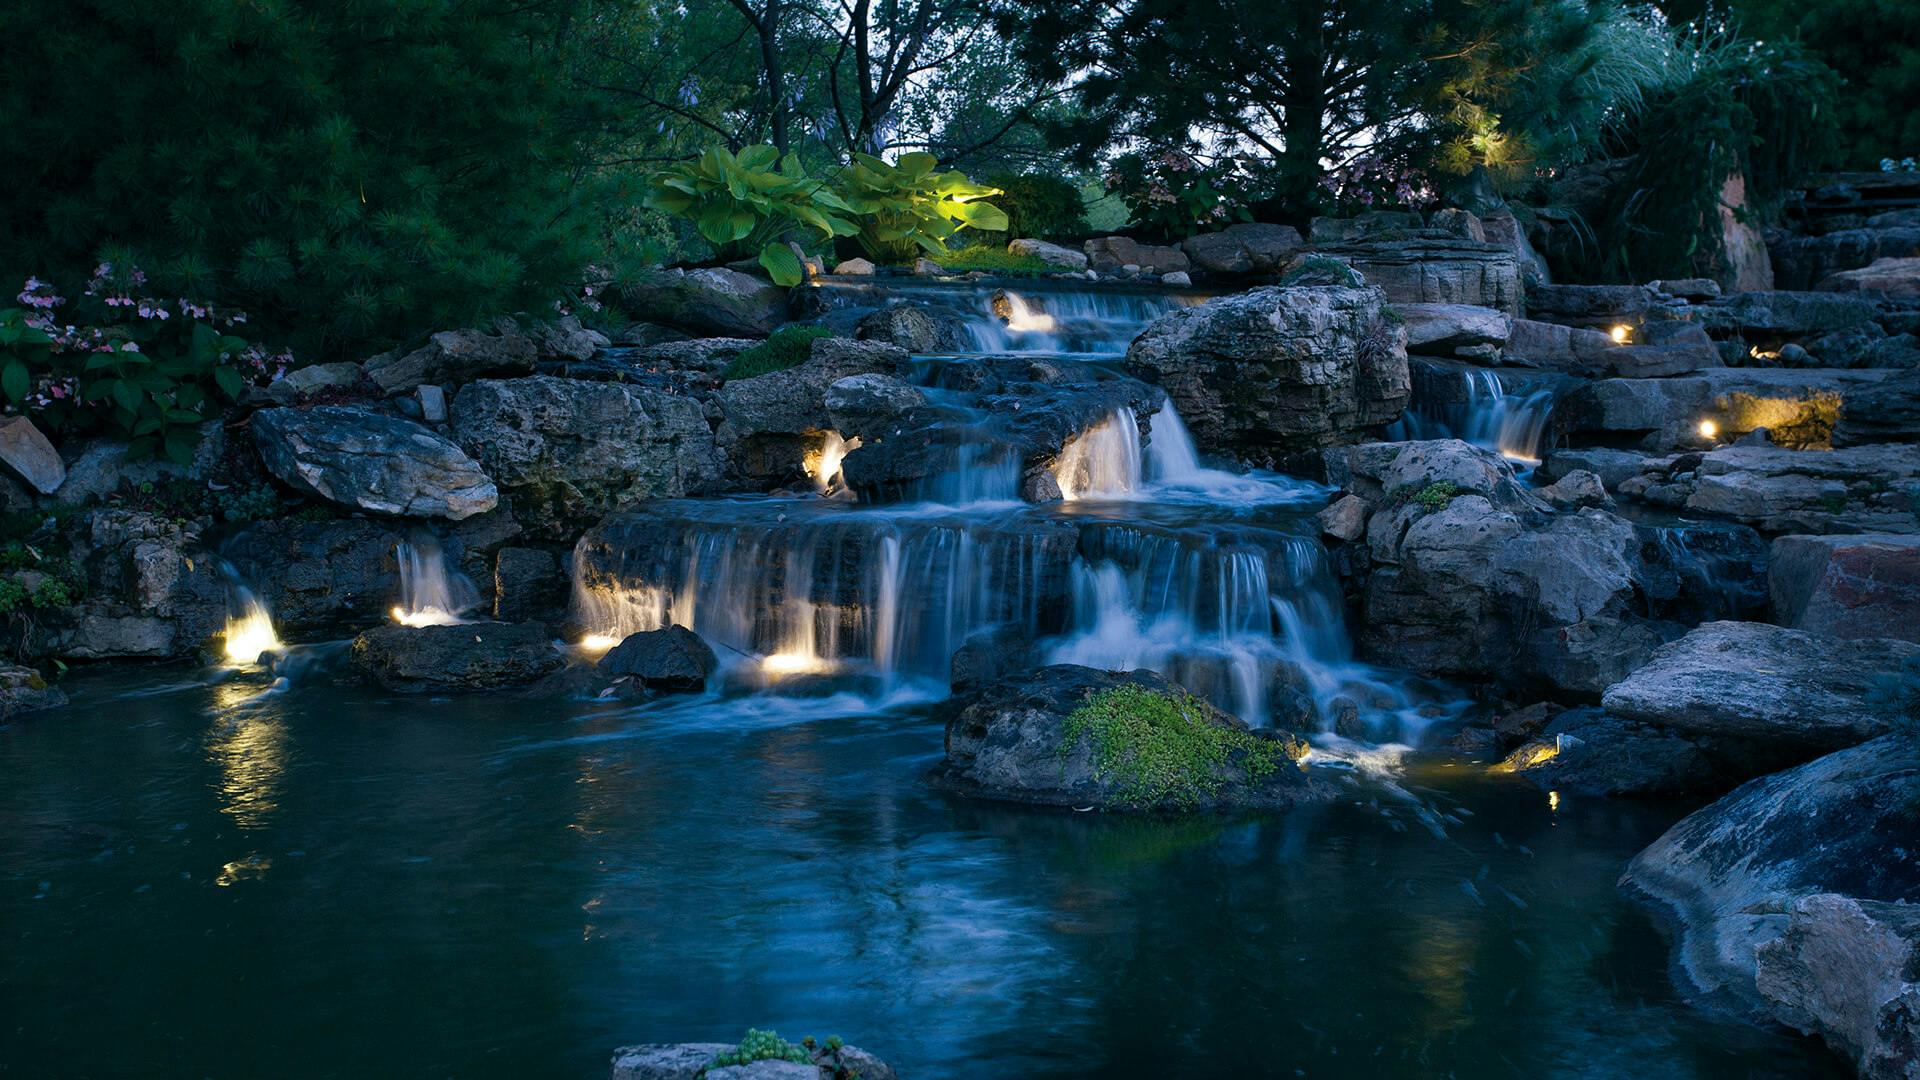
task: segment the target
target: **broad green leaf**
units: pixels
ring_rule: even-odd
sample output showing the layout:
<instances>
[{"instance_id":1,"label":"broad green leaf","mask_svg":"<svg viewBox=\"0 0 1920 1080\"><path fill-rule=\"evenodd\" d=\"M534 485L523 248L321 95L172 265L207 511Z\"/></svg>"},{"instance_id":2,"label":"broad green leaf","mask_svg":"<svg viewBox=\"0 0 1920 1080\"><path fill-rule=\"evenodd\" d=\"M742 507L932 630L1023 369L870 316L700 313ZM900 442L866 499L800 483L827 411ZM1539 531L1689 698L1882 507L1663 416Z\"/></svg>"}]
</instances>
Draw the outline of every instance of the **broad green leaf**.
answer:
<instances>
[{"instance_id":1,"label":"broad green leaf","mask_svg":"<svg viewBox=\"0 0 1920 1080\"><path fill-rule=\"evenodd\" d=\"M804 279L804 267L800 260L785 243L776 242L765 246L760 253L759 261L776 284L784 286L799 285Z\"/></svg>"},{"instance_id":2,"label":"broad green leaf","mask_svg":"<svg viewBox=\"0 0 1920 1080\"><path fill-rule=\"evenodd\" d=\"M228 367L217 367L214 372L214 379L220 390L230 398L237 399L240 395L244 387L244 378L235 370Z\"/></svg>"},{"instance_id":3,"label":"broad green leaf","mask_svg":"<svg viewBox=\"0 0 1920 1080\"><path fill-rule=\"evenodd\" d=\"M18 359L10 357L6 360L4 368L0 368L0 387L11 401L17 402L25 398L31 386L31 379L26 365Z\"/></svg>"}]
</instances>

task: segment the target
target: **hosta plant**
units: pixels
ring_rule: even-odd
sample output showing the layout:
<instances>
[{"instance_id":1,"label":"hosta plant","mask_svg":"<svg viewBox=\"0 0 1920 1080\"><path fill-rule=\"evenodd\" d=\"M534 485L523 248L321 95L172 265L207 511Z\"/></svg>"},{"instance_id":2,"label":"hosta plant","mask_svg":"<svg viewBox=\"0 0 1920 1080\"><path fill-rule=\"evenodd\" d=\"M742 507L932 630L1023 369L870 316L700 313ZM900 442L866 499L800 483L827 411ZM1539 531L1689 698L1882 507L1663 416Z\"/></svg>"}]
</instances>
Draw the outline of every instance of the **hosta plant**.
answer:
<instances>
[{"instance_id":1,"label":"hosta plant","mask_svg":"<svg viewBox=\"0 0 1920 1080\"><path fill-rule=\"evenodd\" d=\"M936 157L929 152L904 153L895 164L870 155L859 154L840 177L840 195L846 206L862 220L857 235L862 248L875 260L900 262L920 252L936 255L946 252L946 241L962 228L1003 232L1009 225L1007 214L984 199L1000 193L1000 189L971 181L962 172L935 172Z\"/></svg>"},{"instance_id":2,"label":"hosta plant","mask_svg":"<svg viewBox=\"0 0 1920 1080\"><path fill-rule=\"evenodd\" d=\"M796 285L804 279L805 269L785 239L796 230L813 230L824 240L857 233L844 201L821 180L808 176L793 155L782 159L775 147L756 144L735 154L718 147L662 170L651 177L647 206L689 220L723 261L754 257L778 285Z\"/></svg>"}]
</instances>

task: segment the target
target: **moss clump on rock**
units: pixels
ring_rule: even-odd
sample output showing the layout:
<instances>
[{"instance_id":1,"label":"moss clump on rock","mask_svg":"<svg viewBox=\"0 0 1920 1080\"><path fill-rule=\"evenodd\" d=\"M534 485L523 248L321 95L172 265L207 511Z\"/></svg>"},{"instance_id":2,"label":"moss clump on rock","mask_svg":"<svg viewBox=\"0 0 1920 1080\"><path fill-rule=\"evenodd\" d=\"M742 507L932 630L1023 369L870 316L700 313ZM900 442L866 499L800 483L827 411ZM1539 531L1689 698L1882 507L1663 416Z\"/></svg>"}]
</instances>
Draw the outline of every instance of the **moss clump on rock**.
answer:
<instances>
[{"instance_id":1,"label":"moss clump on rock","mask_svg":"<svg viewBox=\"0 0 1920 1080\"><path fill-rule=\"evenodd\" d=\"M771 1030L749 1029L740 1043L732 1049L719 1054L708 1068L748 1065L763 1060L775 1060L811 1065L813 1059L804 1047L787 1041Z\"/></svg>"},{"instance_id":2,"label":"moss clump on rock","mask_svg":"<svg viewBox=\"0 0 1920 1080\"><path fill-rule=\"evenodd\" d=\"M835 336L830 329L814 326L792 326L779 329L765 341L742 351L729 362L722 375L727 380L744 379L789 369L804 363L810 356L812 343L821 338Z\"/></svg>"},{"instance_id":3,"label":"moss clump on rock","mask_svg":"<svg viewBox=\"0 0 1920 1080\"><path fill-rule=\"evenodd\" d=\"M1113 785L1122 802L1138 806L1168 805L1188 810L1217 796L1235 768L1256 784L1291 760L1284 742L1258 736L1218 720L1207 703L1183 691L1163 693L1135 685L1123 685L1092 694L1068 717L1061 752L1063 758L1085 741L1091 753L1096 777Z\"/></svg>"},{"instance_id":4,"label":"moss clump on rock","mask_svg":"<svg viewBox=\"0 0 1920 1080\"><path fill-rule=\"evenodd\" d=\"M1438 481L1427 485L1409 496L1409 501L1421 506L1429 512L1437 512L1442 509L1454 498L1463 493L1462 489L1452 481Z\"/></svg>"}]
</instances>

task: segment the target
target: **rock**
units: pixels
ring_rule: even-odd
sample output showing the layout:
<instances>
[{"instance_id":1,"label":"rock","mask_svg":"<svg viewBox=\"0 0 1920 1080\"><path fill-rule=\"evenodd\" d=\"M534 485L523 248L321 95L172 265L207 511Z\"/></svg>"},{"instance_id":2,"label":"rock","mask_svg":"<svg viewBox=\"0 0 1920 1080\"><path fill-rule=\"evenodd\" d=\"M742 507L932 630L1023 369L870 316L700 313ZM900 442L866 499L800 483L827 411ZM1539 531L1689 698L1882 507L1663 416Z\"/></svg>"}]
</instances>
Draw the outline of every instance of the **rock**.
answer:
<instances>
[{"instance_id":1,"label":"rock","mask_svg":"<svg viewBox=\"0 0 1920 1080\"><path fill-rule=\"evenodd\" d=\"M1735 172L1724 181L1717 203L1719 225L1720 255L1717 275L1721 283L1736 291L1774 289L1774 275L1768 251L1759 226L1755 223L1756 211L1749 203L1746 192L1746 179L1742 173Z\"/></svg>"},{"instance_id":2,"label":"rock","mask_svg":"<svg viewBox=\"0 0 1920 1080\"><path fill-rule=\"evenodd\" d=\"M927 403L926 395L916 386L889 375L867 373L842 378L829 385L824 396L824 404L830 424L844 437L870 439L887 435L904 414Z\"/></svg>"},{"instance_id":3,"label":"rock","mask_svg":"<svg viewBox=\"0 0 1920 1080\"><path fill-rule=\"evenodd\" d=\"M1346 262L1331 256L1304 252L1290 261L1279 279L1279 284L1286 286L1341 286L1355 288L1367 287L1367 281Z\"/></svg>"},{"instance_id":4,"label":"rock","mask_svg":"<svg viewBox=\"0 0 1920 1080\"><path fill-rule=\"evenodd\" d=\"M69 702L66 694L59 688L47 682L41 674L33 668L15 664L0 665L0 723L9 720L20 714L65 706Z\"/></svg>"},{"instance_id":5,"label":"rock","mask_svg":"<svg viewBox=\"0 0 1920 1080\"><path fill-rule=\"evenodd\" d=\"M20 655L90 660L124 658L164 659L188 656L219 634L225 618L224 590L214 557L199 548L199 526L141 511L102 507L58 519L58 536L85 577L85 599L74 605L41 612L22 620ZM22 588L34 587L30 572L20 575Z\"/></svg>"},{"instance_id":6,"label":"rock","mask_svg":"<svg viewBox=\"0 0 1920 1080\"><path fill-rule=\"evenodd\" d=\"M706 680L719 665L714 652L696 633L682 626L675 625L664 629L630 634L599 660L598 669L606 675L630 678L650 689L669 692L699 692L705 688Z\"/></svg>"},{"instance_id":7,"label":"rock","mask_svg":"<svg viewBox=\"0 0 1920 1080\"><path fill-rule=\"evenodd\" d=\"M70 454L78 446L80 453L66 463L67 477L53 496L54 504L63 507L78 507L105 500L125 483L135 486L151 483L157 485L168 481L197 475L197 470L177 464L163 457L152 457L136 460L131 457L125 442L107 438L86 441L70 440L67 447Z\"/></svg>"},{"instance_id":8,"label":"rock","mask_svg":"<svg viewBox=\"0 0 1920 1080\"><path fill-rule=\"evenodd\" d=\"M1284 268L1305 242L1293 226L1255 223L1237 223L1217 232L1198 234L1183 241L1180 247L1191 262L1192 267L1211 275L1232 276L1276 273ZM1182 272L1183 268L1177 268L1172 272Z\"/></svg>"},{"instance_id":9,"label":"rock","mask_svg":"<svg viewBox=\"0 0 1920 1080\"><path fill-rule=\"evenodd\" d=\"M949 272L942 266L933 260L923 257L917 257L912 264L912 273L916 276L946 276Z\"/></svg>"},{"instance_id":10,"label":"rock","mask_svg":"<svg viewBox=\"0 0 1920 1080\"><path fill-rule=\"evenodd\" d=\"M1870 392L1888 376L1884 371L1858 371L1722 368L1669 378L1605 378L1577 388L1556 400L1553 423L1556 432L1576 443L1637 444L1641 449L1659 451L1702 446L1701 421L1712 421L1716 427L1714 439L1728 441L1758 428L1768 428L1775 443L1791 447L1827 447L1833 438L1836 424L1849 397Z\"/></svg>"},{"instance_id":11,"label":"rock","mask_svg":"<svg viewBox=\"0 0 1920 1080\"><path fill-rule=\"evenodd\" d=\"M1161 276L1161 283L1170 287L1185 288L1192 286L1191 278L1186 272L1177 271Z\"/></svg>"},{"instance_id":12,"label":"rock","mask_svg":"<svg viewBox=\"0 0 1920 1080\"><path fill-rule=\"evenodd\" d=\"M946 732L946 757L936 774L937 784L967 796L1051 805L1113 809L1153 809L1128 805L1115 777L1096 775L1093 753L1086 738L1066 747L1066 719L1092 694L1131 683L1164 694L1178 689L1153 671L1107 672L1071 665L1056 664L950 702ZM1332 798L1338 789L1331 783L1285 763L1264 779L1249 778L1237 756L1220 775L1224 785L1195 809L1250 807L1279 808ZM1276 748L1287 763L1302 759L1307 746L1295 736L1274 734ZM1237 731L1248 730L1238 719L1208 707L1206 722Z\"/></svg>"},{"instance_id":13,"label":"rock","mask_svg":"<svg viewBox=\"0 0 1920 1080\"><path fill-rule=\"evenodd\" d=\"M1591 708L1570 710L1556 718L1537 739L1530 740L1507 756L1495 770L1515 774L1544 790L1603 796L1647 796L1684 794L1714 787L1719 775L1711 759L1693 742L1665 728L1621 719Z\"/></svg>"},{"instance_id":14,"label":"rock","mask_svg":"<svg viewBox=\"0 0 1920 1080\"><path fill-rule=\"evenodd\" d=\"M1775 618L1783 625L1821 635L1843 638L1894 638L1920 643L1920 535L1872 535L1782 536L1773 542L1768 581Z\"/></svg>"},{"instance_id":15,"label":"rock","mask_svg":"<svg viewBox=\"0 0 1920 1080\"><path fill-rule=\"evenodd\" d=\"M1502 207L1479 215L1485 241L1510 253L1519 267L1523 286L1529 290L1551 283L1548 265L1544 257L1537 252L1529 241L1526 230L1516 218L1511 210Z\"/></svg>"},{"instance_id":16,"label":"rock","mask_svg":"<svg viewBox=\"0 0 1920 1080\"><path fill-rule=\"evenodd\" d=\"M430 424L444 423L448 418L446 393L443 387L432 384L424 384L414 389L420 407L421 419Z\"/></svg>"},{"instance_id":17,"label":"rock","mask_svg":"<svg viewBox=\"0 0 1920 1080\"><path fill-rule=\"evenodd\" d=\"M324 406L311 409L269 409L254 413L251 423L255 443L265 468L287 486L349 508L393 516L434 517L457 521L495 508L499 492L482 467L452 442L417 423L358 407Z\"/></svg>"},{"instance_id":18,"label":"rock","mask_svg":"<svg viewBox=\"0 0 1920 1080\"><path fill-rule=\"evenodd\" d=\"M701 382L713 382L741 352L760 344L756 339L726 337L722 338L697 338L651 345L635 349L629 356L632 366L643 370L650 369L710 377Z\"/></svg>"},{"instance_id":19,"label":"rock","mask_svg":"<svg viewBox=\"0 0 1920 1080\"><path fill-rule=\"evenodd\" d=\"M1369 284L1380 288L1390 304L1425 303L1478 305L1517 315L1522 311L1521 269L1513 253L1497 245L1451 237L1443 239L1390 239L1357 241L1324 249L1352 266Z\"/></svg>"},{"instance_id":20,"label":"rock","mask_svg":"<svg viewBox=\"0 0 1920 1080\"><path fill-rule=\"evenodd\" d=\"M611 1080L841 1080L855 1076L861 1080L898 1080L896 1071L868 1051L845 1045L834 1051L821 1043L812 1051L813 1065L767 1059L744 1066L710 1067L721 1054L736 1049L735 1045L716 1043L634 1045L616 1050L612 1061Z\"/></svg>"},{"instance_id":21,"label":"rock","mask_svg":"<svg viewBox=\"0 0 1920 1080\"><path fill-rule=\"evenodd\" d=\"M718 444L731 462L735 472L752 484L781 483L800 475L807 450L817 447L821 434L835 428L827 406L827 389L839 380L856 375L890 375L903 370L909 359L905 350L885 343L838 338L822 338L813 342L808 360L796 367L749 378L729 381L716 397L723 420L714 434Z\"/></svg>"},{"instance_id":22,"label":"rock","mask_svg":"<svg viewBox=\"0 0 1920 1080\"><path fill-rule=\"evenodd\" d=\"M1493 346L1496 350L1505 344L1513 327L1514 319L1505 312L1473 305L1412 303L1396 305L1391 309L1406 322L1409 352L1432 356L1453 356L1462 347Z\"/></svg>"},{"instance_id":23,"label":"rock","mask_svg":"<svg viewBox=\"0 0 1920 1080\"><path fill-rule=\"evenodd\" d=\"M1839 894L1868 902L1920 899L1920 861L1910 854L1914 836L1920 836L1920 741L1908 736L1887 736L1745 784L1726 797L1685 818L1633 859L1620 883L1629 894L1656 909L1677 932L1674 972L1683 989L1711 1004L1761 1021L1770 1020L1773 1007L1757 987L1760 951L1789 932L1796 903L1815 894ZM1794 943L1770 954L1777 976L1788 977Z\"/></svg>"},{"instance_id":24,"label":"rock","mask_svg":"<svg viewBox=\"0 0 1920 1080\"><path fill-rule=\"evenodd\" d=\"M1855 388L1844 396L1840 404L1838 420L1832 428L1831 441L1835 447L1853 447L1876 443L1920 443L1920 370L1891 377L1880 383Z\"/></svg>"},{"instance_id":25,"label":"rock","mask_svg":"<svg viewBox=\"0 0 1920 1080\"><path fill-rule=\"evenodd\" d=\"M761 277L729 268L669 269L646 271L633 282L614 288L610 298L626 316L644 321L664 323L698 335L716 335L738 337L766 337L788 320L788 291Z\"/></svg>"},{"instance_id":26,"label":"rock","mask_svg":"<svg viewBox=\"0 0 1920 1080\"><path fill-rule=\"evenodd\" d=\"M1709 622L1659 649L1649 662L1604 691L1601 704L1615 716L1661 725L1686 734L1733 737L1811 751L1851 746L1890 731L1902 720L1901 710L1910 704L1899 691L1903 680L1920 680L1920 645L1885 639L1843 640L1760 623Z\"/></svg>"},{"instance_id":27,"label":"rock","mask_svg":"<svg viewBox=\"0 0 1920 1080\"><path fill-rule=\"evenodd\" d=\"M528 684L559 668L564 662L543 624L480 622L418 627L387 625L364 631L353 640L349 654L353 666L367 679L389 690L408 692L479 691Z\"/></svg>"},{"instance_id":28,"label":"rock","mask_svg":"<svg viewBox=\"0 0 1920 1080\"><path fill-rule=\"evenodd\" d=\"M539 376L512 380L481 380L460 390L450 413L454 438L476 456L511 499L516 515L533 536L564 540L627 500L676 497L718 489L725 472L701 404L692 398L630 385Z\"/></svg>"},{"instance_id":29,"label":"rock","mask_svg":"<svg viewBox=\"0 0 1920 1080\"><path fill-rule=\"evenodd\" d=\"M1920 532L1920 446L1905 445L1896 447L1857 447L1818 454L1772 447L1742 446L1721 449L1699 456L1692 480L1675 483L1685 509L1742 522L1768 533Z\"/></svg>"},{"instance_id":30,"label":"rock","mask_svg":"<svg viewBox=\"0 0 1920 1080\"><path fill-rule=\"evenodd\" d=\"M1364 535L1370 508L1365 500L1351 494L1340 497L1319 513L1316 518L1324 534L1344 542L1354 542Z\"/></svg>"},{"instance_id":31,"label":"rock","mask_svg":"<svg viewBox=\"0 0 1920 1080\"><path fill-rule=\"evenodd\" d=\"M559 618L565 611L568 601L568 582L558 560L551 552L539 548L505 547L496 552L494 560L493 618L500 622L550 621Z\"/></svg>"},{"instance_id":32,"label":"rock","mask_svg":"<svg viewBox=\"0 0 1920 1080\"><path fill-rule=\"evenodd\" d=\"M484 376L532 373L538 353L533 341L513 327L504 333L489 333L475 329L444 331L431 335L426 345L410 351L396 351L371 358L362 365L365 376L387 395L403 394L424 383L462 385Z\"/></svg>"},{"instance_id":33,"label":"rock","mask_svg":"<svg viewBox=\"0 0 1920 1080\"><path fill-rule=\"evenodd\" d=\"M1858 328L1877 322L1878 310L1875 301L1867 297L1826 292L1753 291L1735 293L1709 303L1693 305L1685 310L1685 317L1722 336L1735 335L1751 338L1805 337Z\"/></svg>"},{"instance_id":34,"label":"rock","mask_svg":"<svg viewBox=\"0 0 1920 1080\"><path fill-rule=\"evenodd\" d=\"M1427 223L1428 227L1440 230L1452 235L1482 243L1487 242L1486 232L1480 218L1471 212L1455 207L1449 207L1434 211Z\"/></svg>"},{"instance_id":35,"label":"rock","mask_svg":"<svg viewBox=\"0 0 1920 1080\"><path fill-rule=\"evenodd\" d=\"M1576 470L1569 473L1554 483L1538 490L1537 494L1556 509L1569 510L1584 507L1608 507L1614 504L1598 476L1590 472Z\"/></svg>"},{"instance_id":36,"label":"rock","mask_svg":"<svg viewBox=\"0 0 1920 1080\"><path fill-rule=\"evenodd\" d=\"M1037 258L1051 268L1071 272L1085 271L1088 267L1088 257L1085 253L1041 240L1021 238L1010 241L1007 247L1008 252L1016 256Z\"/></svg>"},{"instance_id":37,"label":"rock","mask_svg":"<svg viewBox=\"0 0 1920 1080\"><path fill-rule=\"evenodd\" d=\"M353 362L335 362L309 365L294 369L267 387L267 395L282 405L293 405L322 390L350 388L359 384L364 374L361 365Z\"/></svg>"},{"instance_id":38,"label":"rock","mask_svg":"<svg viewBox=\"0 0 1920 1080\"><path fill-rule=\"evenodd\" d=\"M21 416L0 418L0 464L4 464L11 473L42 494L52 494L64 483L67 473L65 464L51 443L30 420Z\"/></svg>"},{"instance_id":39,"label":"rock","mask_svg":"<svg viewBox=\"0 0 1920 1080\"><path fill-rule=\"evenodd\" d=\"M972 634L951 657L949 666L950 686L952 694L965 694L984 689L994 683L1039 666L1040 651L1033 635L1024 626L1010 624Z\"/></svg>"},{"instance_id":40,"label":"rock","mask_svg":"<svg viewBox=\"0 0 1920 1080\"><path fill-rule=\"evenodd\" d=\"M536 346L538 359L553 359L578 362L590 360L596 353L612 345L611 339L600 331L585 327L576 315L565 315L558 319L535 324L530 335Z\"/></svg>"},{"instance_id":41,"label":"rock","mask_svg":"<svg viewBox=\"0 0 1920 1080\"><path fill-rule=\"evenodd\" d=\"M1448 485L1455 494L1480 494L1501 510L1540 511L1546 509L1516 477L1510 464L1497 454L1457 439L1364 444L1322 452L1326 481L1361 496L1374 512L1434 485Z\"/></svg>"},{"instance_id":42,"label":"rock","mask_svg":"<svg viewBox=\"0 0 1920 1080\"><path fill-rule=\"evenodd\" d=\"M1411 392L1403 326L1384 317L1379 290L1336 287L1265 287L1184 308L1154 320L1134 341L1127 354L1128 369L1165 388L1203 450L1266 460L1277 454L1338 444L1363 429L1392 421L1405 409Z\"/></svg>"},{"instance_id":43,"label":"rock","mask_svg":"<svg viewBox=\"0 0 1920 1080\"><path fill-rule=\"evenodd\" d=\"M1135 267L1134 274L1144 270L1159 273L1189 271L1192 265L1188 255L1179 248L1143 245L1125 236L1107 236L1086 241L1084 247L1091 269L1102 274L1119 272L1129 265Z\"/></svg>"},{"instance_id":44,"label":"rock","mask_svg":"<svg viewBox=\"0 0 1920 1080\"><path fill-rule=\"evenodd\" d=\"M1867 267L1880 259L1910 257L1920 250L1920 221L1907 221L1888 215L1878 215L1863 227L1835 231L1816 236L1805 235L1785 236L1770 246L1779 289L1810 289L1836 273Z\"/></svg>"},{"instance_id":45,"label":"rock","mask_svg":"<svg viewBox=\"0 0 1920 1080\"><path fill-rule=\"evenodd\" d=\"M1606 448L1577 448L1551 450L1536 471L1536 477L1552 482L1578 471L1586 471L1598 477L1604 488L1612 490L1630 478L1638 477L1652 464L1670 462L1672 458L1660 458L1639 452Z\"/></svg>"},{"instance_id":46,"label":"rock","mask_svg":"<svg viewBox=\"0 0 1920 1080\"><path fill-rule=\"evenodd\" d=\"M1608 330L1617 325L1641 326L1654 303L1654 296L1647 287L1623 285L1549 285L1527 290L1526 313L1529 319L1575 327Z\"/></svg>"},{"instance_id":47,"label":"rock","mask_svg":"<svg viewBox=\"0 0 1920 1080\"><path fill-rule=\"evenodd\" d=\"M1683 279L1666 279L1650 282L1647 287L1657 293L1688 301L1701 301L1715 299L1722 295L1722 290L1718 282L1710 278L1687 278Z\"/></svg>"},{"instance_id":48,"label":"rock","mask_svg":"<svg viewBox=\"0 0 1920 1080\"><path fill-rule=\"evenodd\" d=\"M854 276L870 276L876 273L877 268L874 263L864 258L855 257L840 262L833 267L832 271L833 275Z\"/></svg>"},{"instance_id":49,"label":"rock","mask_svg":"<svg viewBox=\"0 0 1920 1080\"><path fill-rule=\"evenodd\" d=\"M1832 1048L1854 1060L1865 1080L1911 1080L1920 1074L1920 903L1862 900L1830 892L1796 898L1786 910L1787 924L1781 935L1760 945L1755 952L1755 988L1775 1019L1807 1035L1819 1034Z\"/></svg>"},{"instance_id":50,"label":"rock","mask_svg":"<svg viewBox=\"0 0 1920 1080\"><path fill-rule=\"evenodd\" d=\"M924 304L897 299L861 318L855 329L856 338L895 345L912 353L946 352L963 348L967 340L967 331L962 321L949 309L935 310Z\"/></svg>"},{"instance_id":51,"label":"rock","mask_svg":"<svg viewBox=\"0 0 1920 1080\"><path fill-rule=\"evenodd\" d=\"M235 536L222 552L268 607L282 636L296 637L341 636L341 632L385 619L400 592L395 546L407 539L404 525L363 519L302 521L286 520L257 521Z\"/></svg>"},{"instance_id":52,"label":"rock","mask_svg":"<svg viewBox=\"0 0 1920 1080\"><path fill-rule=\"evenodd\" d=\"M1311 219L1309 235L1313 245L1320 246L1420 231L1425 223L1416 211L1367 211L1347 218L1333 217L1316 217Z\"/></svg>"}]
</instances>

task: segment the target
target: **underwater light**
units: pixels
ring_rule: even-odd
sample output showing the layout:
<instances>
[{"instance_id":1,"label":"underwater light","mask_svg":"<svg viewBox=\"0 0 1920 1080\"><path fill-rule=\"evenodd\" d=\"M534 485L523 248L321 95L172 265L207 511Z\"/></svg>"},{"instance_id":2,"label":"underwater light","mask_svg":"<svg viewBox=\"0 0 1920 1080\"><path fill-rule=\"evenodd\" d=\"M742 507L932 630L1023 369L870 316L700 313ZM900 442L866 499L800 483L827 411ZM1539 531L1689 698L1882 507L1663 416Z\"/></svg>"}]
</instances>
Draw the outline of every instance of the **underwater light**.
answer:
<instances>
[{"instance_id":1,"label":"underwater light","mask_svg":"<svg viewBox=\"0 0 1920 1080\"><path fill-rule=\"evenodd\" d=\"M1710 419L1702 419L1697 426L1698 433L1702 438L1710 440L1717 438L1719 431L1717 423Z\"/></svg>"},{"instance_id":2,"label":"underwater light","mask_svg":"<svg viewBox=\"0 0 1920 1080\"><path fill-rule=\"evenodd\" d=\"M1626 344L1630 342L1632 335L1632 328L1625 324L1615 324L1610 331L1610 337L1615 344Z\"/></svg>"},{"instance_id":3,"label":"underwater light","mask_svg":"<svg viewBox=\"0 0 1920 1080\"><path fill-rule=\"evenodd\" d=\"M230 616L226 619L224 648L227 658L235 663L254 664L263 653L281 650L282 646L266 609L257 603L248 603L242 614L237 617Z\"/></svg>"},{"instance_id":4,"label":"underwater light","mask_svg":"<svg viewBox=\"0 0 1920 1080\"><path fill-rule=\"evenodd\" d=\"M794 652L769 654L760 660L761 668L767 673L781 675L817 672L826 670L827 664L818 657L809 654Z\"/></svg>"}]
</instances>

